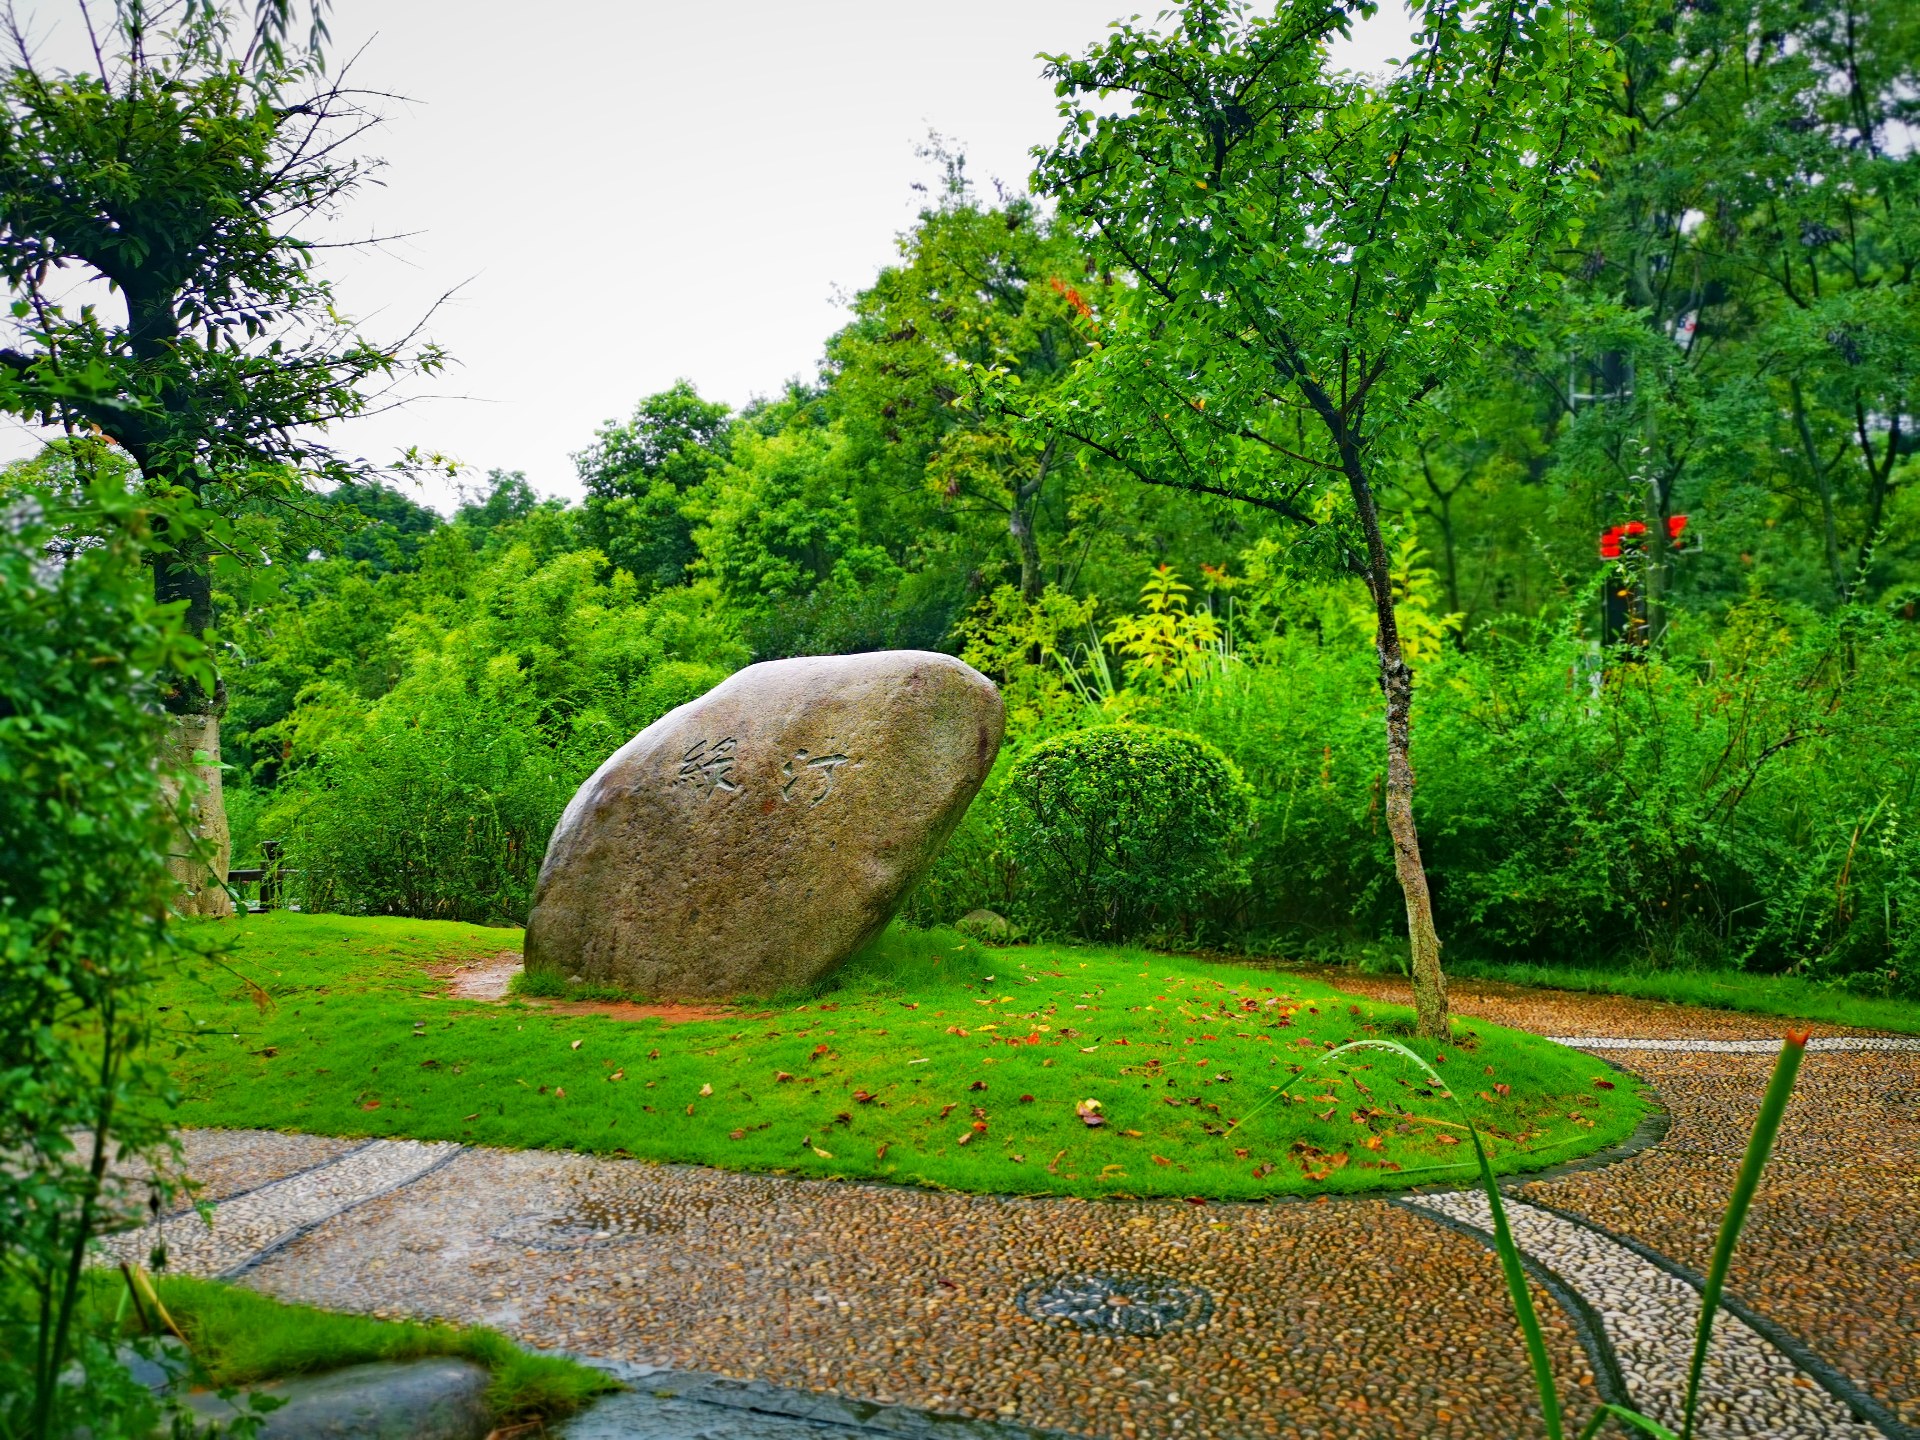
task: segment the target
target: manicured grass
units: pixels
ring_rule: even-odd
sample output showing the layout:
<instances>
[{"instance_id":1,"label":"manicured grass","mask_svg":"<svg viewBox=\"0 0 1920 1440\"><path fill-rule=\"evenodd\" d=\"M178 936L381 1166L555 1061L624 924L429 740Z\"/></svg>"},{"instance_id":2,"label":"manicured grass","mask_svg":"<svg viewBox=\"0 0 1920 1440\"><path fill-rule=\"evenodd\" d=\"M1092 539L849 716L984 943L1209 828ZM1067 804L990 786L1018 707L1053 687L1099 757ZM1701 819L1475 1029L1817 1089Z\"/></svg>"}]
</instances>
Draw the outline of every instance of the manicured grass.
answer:
<instances>
[{"instance_id":1,"label":"manicured grass","mask_svg":"<svg viewBox=\"0 0 1920 1440\"><path fill-rule=\"evenodd\" d=\"M1449 974L1527 985L1623 996L1920 1035L1920 1002L1862 995L1834 986L1789 976L1757 975L1739 971L1637 971L1550 965L1448 961Z\"/></svg>"},{"instance_id":2,"label":"manicured grass","mask_svg":"<svg viewBox=\"0 0 1920 1440\"><path fill-rule=\"evenodd\" d=\"M402 1361L441 1356L465 1357L486 1367L493 1376L487 1399L498 1419L518 1420L571 1414L595 1395L619 1388L609 1375L560 1356L530 1353L495 1331L476 1327L384 1321L284 1303L240 1286L186 1277L157 1276L153 1282L160 1301L215 1385L239 1386L374 1361ZM126 1285L118 1272L105 1270L89 1273L85 1305L105 1323L120 1315L127 1334L142 1333L137 1311L126 1302Z\"/></svg>"},{"instance_id":3,"label":"manicured grass","mask_svg":"<svg viewBox=\"0 0 1920 1440\"><path fill-rule=\"evenodd\" d=\"M1475 1170L1448 1098L1380 1054L1318 1067L1327 1048L1367 1034L1407 1035L1409 1010L1353 1000L1320 982L1233 965L1126 950L1037 946L990 950L954 932L891 931L817 996L733 1007L720 1017L678 1024L559 1013L527 1000L487 1003L447 998L434 969L518 947L518 932L434 922L277 914L190 927L197 939L228 942L228 962L273 997L258 1011L240 982L220 971L170 984L167 1002L206 1037L176 1060L184 1124L276 1127L345 1135L405 1136L517 1147L553 1147L820 1177L871 1178L989 1192L1252 1198L1469 1179ZM1408 1042L1449 1076L1507 1172L1555 1163L1626 1138L1646 1111L1637 1085L1588 1057L1512 1030L1469 1020L1449 1045ZM1076 1107L1098 1100L1104 1125L1085 1126ZM1308 1072L1282 1102L1272 1092L1301 1069Z\"/></svg>"}]
</instances>

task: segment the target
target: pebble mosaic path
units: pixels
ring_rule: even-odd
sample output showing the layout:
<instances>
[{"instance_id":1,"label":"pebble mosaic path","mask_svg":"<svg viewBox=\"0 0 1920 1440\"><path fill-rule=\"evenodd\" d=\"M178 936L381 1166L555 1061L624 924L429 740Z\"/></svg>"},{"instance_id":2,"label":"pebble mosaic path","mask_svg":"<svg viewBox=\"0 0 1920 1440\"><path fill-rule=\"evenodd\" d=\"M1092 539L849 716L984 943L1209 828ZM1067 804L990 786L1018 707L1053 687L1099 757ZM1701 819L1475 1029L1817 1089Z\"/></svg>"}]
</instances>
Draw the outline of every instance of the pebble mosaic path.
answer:
<instances>
[{"instance_id":1,"label":"pebble mosaic path","mask_svg":"<svg viewBox=\"0 0 1920 1440\"><path fill-rule=\"evenodd\" d=\"M1526 1363L1490 1248L1485 1199L1470 1190L1248 1206L998 1198L740 1174L548 1152L489 1152L453 1145L200 1132L185 1137L191 1164L227 1195L211 1231L192 1213L159 1222L175 1268L231 1276L287 1299L384 1315L427 1315L487 1324L635 1375L699 1373L757 1383L766 1394L833 1393L879 1417L831 1433L899 1433L901 1417L926 1412L998 1423L1002 1433L1164 1440L1505 1437L1540 1434ZM1717 1322L1702 1437L1920 1440L1920 1040L1826 1033L1814 1041ZM1778 1040L1775 1020L1467 983L1454 987L1457 1011L1547 1032L1647 1077L1670 1109L1668 1134L1626 1160L1509 1186L1510 1220L1534 1273L1536 1305L1576 1424L1602 1399L1627 1399L1668 1422L1678 1414L1699 1279ZM141 1259L158 1236L151 1226L116 1243ZM1339 977L1344 986L1394 998L1392 982Z\"/></svg>"}]
</instances>

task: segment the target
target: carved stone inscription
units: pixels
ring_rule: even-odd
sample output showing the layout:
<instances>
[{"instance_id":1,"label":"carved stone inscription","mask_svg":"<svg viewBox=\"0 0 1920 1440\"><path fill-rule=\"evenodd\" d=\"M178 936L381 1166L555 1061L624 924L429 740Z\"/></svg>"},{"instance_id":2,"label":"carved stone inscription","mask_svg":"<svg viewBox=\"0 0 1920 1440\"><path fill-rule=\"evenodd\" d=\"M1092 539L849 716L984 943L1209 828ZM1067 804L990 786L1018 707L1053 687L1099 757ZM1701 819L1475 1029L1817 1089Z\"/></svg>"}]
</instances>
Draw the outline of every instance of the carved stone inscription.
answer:
<instances>
[{"instance_id":1,"label":"carved stone inscription","mask_svg":"<svg viewBox=\"0 0 1920 1440\"><path fill-rule=\"evenodd\" d=\"M824 754L800 747L780 766L778 795L781 802L816 808L832 794L841 768L856 763L851 755L829 748ZM734 736L715 741L703 739L684 749L669 783L669 788L690 788L708 797L718 792L733 793L744 788L735 778L734 768L739 755Z\"/></svg>"}]
</instances>

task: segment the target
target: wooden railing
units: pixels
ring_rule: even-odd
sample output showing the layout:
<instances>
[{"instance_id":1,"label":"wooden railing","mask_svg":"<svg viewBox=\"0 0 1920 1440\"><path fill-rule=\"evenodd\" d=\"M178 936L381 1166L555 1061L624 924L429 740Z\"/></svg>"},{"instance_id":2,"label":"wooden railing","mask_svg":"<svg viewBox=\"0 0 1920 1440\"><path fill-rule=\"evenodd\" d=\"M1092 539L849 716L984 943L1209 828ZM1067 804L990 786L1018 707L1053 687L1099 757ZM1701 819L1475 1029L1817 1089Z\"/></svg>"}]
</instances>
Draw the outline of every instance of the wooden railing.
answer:
<instances>
[{"instance_id":1,"label":"wooden railing","mask_svg":"<svg viewBox=\"0 0 1920 1440\"><path fill-rule=\"evenodd\" d=\"M279 841L263 841L260 847L264 864L259 867L228 870L226 879L229 885L257 884L258 888L256 903L249 907L255 913L273 910L279 902L283 872L280 865L281 845Z\"/></svg>"}]
</instances>

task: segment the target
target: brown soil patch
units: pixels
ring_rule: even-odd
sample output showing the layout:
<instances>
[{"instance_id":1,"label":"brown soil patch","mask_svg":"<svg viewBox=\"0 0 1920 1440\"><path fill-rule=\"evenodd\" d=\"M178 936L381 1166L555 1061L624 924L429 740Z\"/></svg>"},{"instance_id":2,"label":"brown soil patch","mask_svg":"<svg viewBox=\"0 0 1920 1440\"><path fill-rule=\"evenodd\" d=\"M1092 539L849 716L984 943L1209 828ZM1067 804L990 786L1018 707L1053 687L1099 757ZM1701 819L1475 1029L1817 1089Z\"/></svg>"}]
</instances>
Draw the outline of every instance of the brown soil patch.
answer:
<instances>
[{"instance_id":1,"label":"brown soil patch","mask_svg":"<svg viewBox=\"0 0 1920 1440\"><path fill-rule=\"evenodd\" d=\"M519 952L503 951L468 961L434 967L431 973L446 982L445 994L450 998L493 1003L503 1002L509 997L512 978L522 969L523 959ZM694 1004L555 1000L528 998L525 1003L532 1007L568 1015L601 1015L620 1021L658 1020L667 1024L731 1017L740 1013L732 1007Z\"/></svg>"},{"instance_id":2,"label":"brown soil patch","mask_svg":"<svg viewBox=\"0 0 1920 1440\"><path fill-rule=\"evenodd\" d=\"M433 967L431 973L447 982L446 994L451 998L495 1002L503 1001L507 997L512 977L522 968L522 956L516 951L503 951L457 964Z\"/></svg>"}]
</instances>

